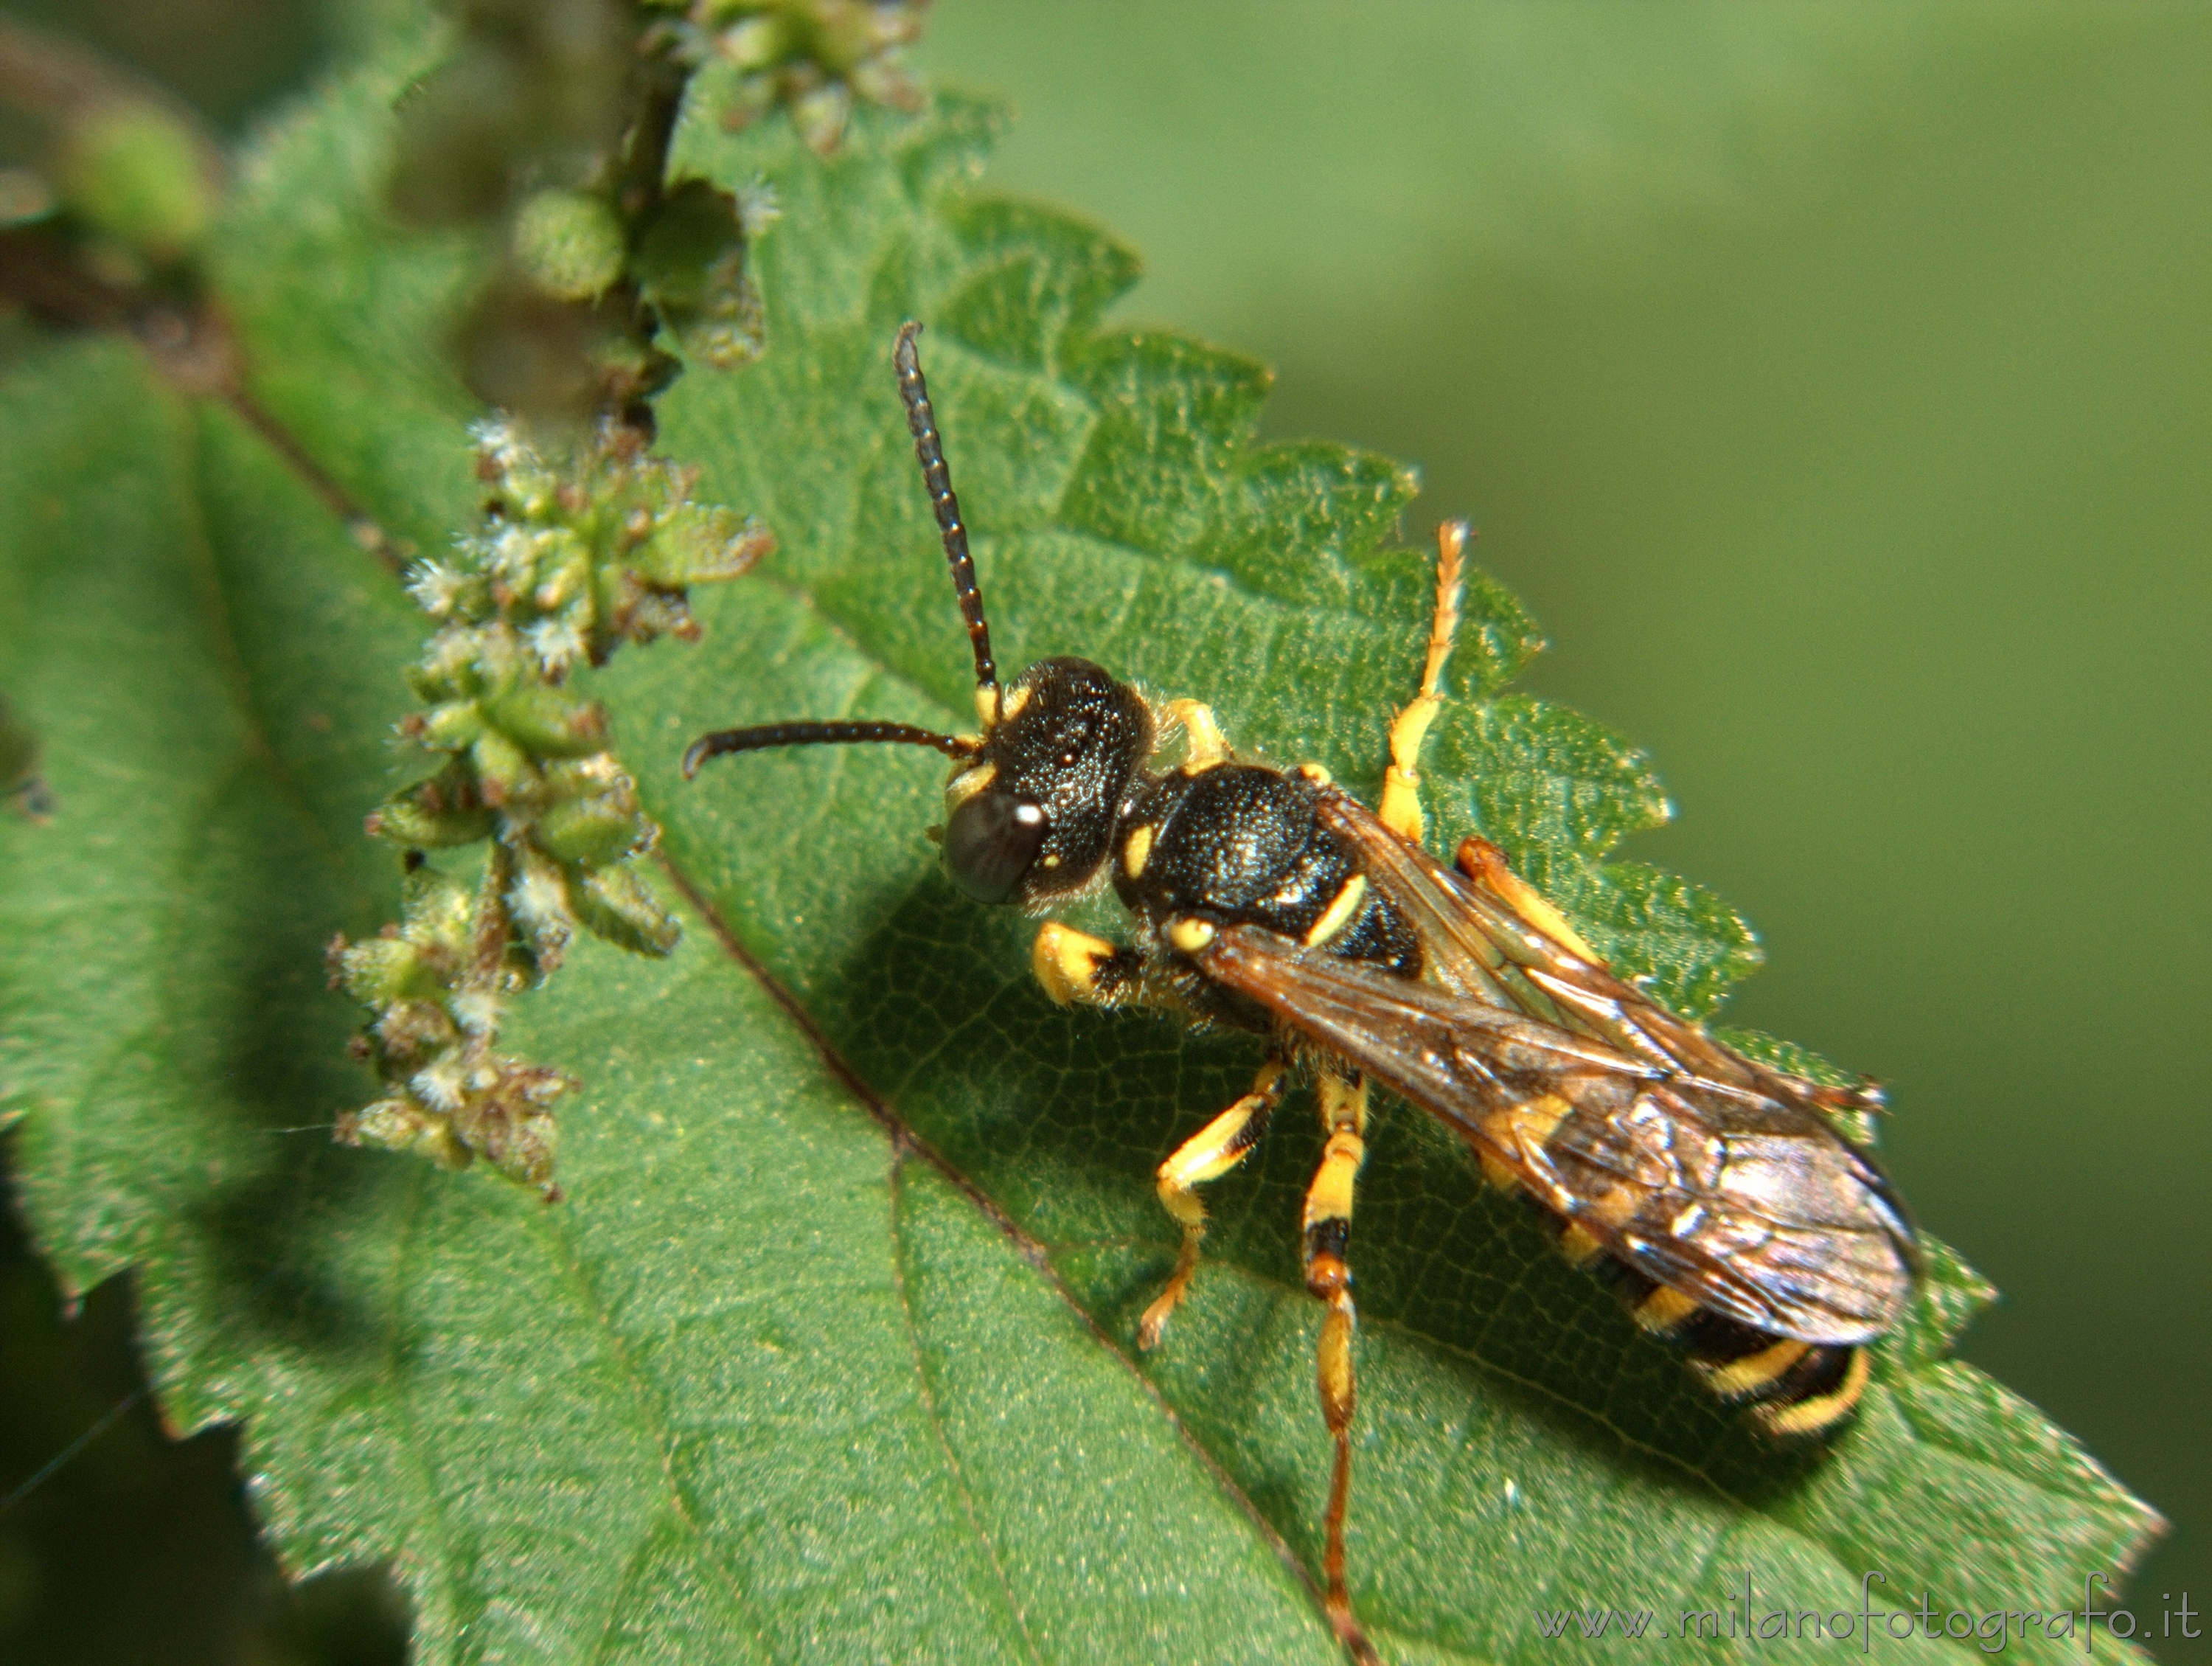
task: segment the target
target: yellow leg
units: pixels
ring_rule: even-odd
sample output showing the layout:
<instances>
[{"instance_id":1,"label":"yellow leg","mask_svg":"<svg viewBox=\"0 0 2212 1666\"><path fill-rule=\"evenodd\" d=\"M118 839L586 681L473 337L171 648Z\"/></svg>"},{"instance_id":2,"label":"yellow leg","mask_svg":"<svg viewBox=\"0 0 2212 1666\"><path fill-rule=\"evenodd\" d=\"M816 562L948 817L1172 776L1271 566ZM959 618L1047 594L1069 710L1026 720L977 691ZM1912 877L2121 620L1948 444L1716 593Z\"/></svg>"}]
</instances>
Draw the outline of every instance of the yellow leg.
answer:
<instances>
[{"instance_id":1,"label":"yellow leg","mask_svg":"<svg viewBox=\"0 0 2212 1666\"><path fill-rule=\"evenodd\" d=\"M1182 774L1194 775L1230 760L1232 755L1218 723L1209 706L1190 698L1170 701L1167 708L1170 719L1182 728L1185 737L1185 757L1179 768Z\"/></svg>"},{"instance_id":2,"label":"yellow leg","mask_svg":"<svg viewBox=\"0 0 2212 1666\"><path fill-rule=\"evenodd\" d=\"M1328 1307L1317 1352L1318 1388L1324 1419L1335 1445L1331 1487L1325 1523L1324 1573L1326 1611L1342 1644L1363 1663L1379 1659L1352 1614L1346 1579L1345 1531L1351 1476L1350 1432L1356 1405L1356 1382L1352 1347L1357 1321L1346 1253L1352 1212L1355 1181L1364 1158L1367 1090L1364 1078L1347 1079L1325 1070L1320 1079L1321 1110L1328 1136L1323 1158L1307 1193L1304 1217L1304 1250L1307 1287Z\"/></svg>"},{"instance_id":3,"label":"yellow leg","mask_svg":"<svg viewBox=\"0 0 2212 1666\"><path fill-rule=\"evenodd\" d=\"M1032 972L1056 1004L1115 1005L1139 996L1145 959L1138 952L1073 929L1054 921L1042 926L1032 947Z\"/></svg>"},{"instance_id":4,"label":"yellow leg","mask_svg":"<svg viewBox=\"0 0 2212 1666\"><path fill-rule=\"evenodd\" d=\"M1460 869L1528 924L1573 953L1601 968L1607 964L1582 938L1551 903L1512 870L1498 847L1485 839L1471 837L1462 842L1455 858Z\"/></svg>"},{"instance_id":5,"label":"yellow leg","mask_svg":"<svg viewBox=\"0 0 2212 1666\"><path fill-rule=\"evenodd\" d=\"M1173 1152L1158 1170L1158 1193L1167 1213L1182 1226L1183 1235L1176 1264L1164 1288L1143 1315L1138 1331L1139 1347L1147 1350L1158 1346L1170 1316L1187 1292L1197 1268L1206 1222L1195 1188L1220 1177L1241 1163L1262 1137L1282 1090L1283 1062L1272 1058L1257 1072L1251 1090Z\"/></svg>"},{"instance_id":6,"label":"yellow leg","mask_svg":"<svg viewBox=\"0 0 2212 1666\"><path fill-rule=\"evenodd\" d=\"M1377 813L1383 824L1410 842L1420 842L1425 821L1419 797L1418 759L1427 733L1442 705L1442 675L1451 652L1460 618L1462 556L1470 531L1464 521L1449 521L1439 526L1436 604L1420 690L1416 698L1396 714L1389 733L1390 761Z\"/></svg>"}]
</instances>

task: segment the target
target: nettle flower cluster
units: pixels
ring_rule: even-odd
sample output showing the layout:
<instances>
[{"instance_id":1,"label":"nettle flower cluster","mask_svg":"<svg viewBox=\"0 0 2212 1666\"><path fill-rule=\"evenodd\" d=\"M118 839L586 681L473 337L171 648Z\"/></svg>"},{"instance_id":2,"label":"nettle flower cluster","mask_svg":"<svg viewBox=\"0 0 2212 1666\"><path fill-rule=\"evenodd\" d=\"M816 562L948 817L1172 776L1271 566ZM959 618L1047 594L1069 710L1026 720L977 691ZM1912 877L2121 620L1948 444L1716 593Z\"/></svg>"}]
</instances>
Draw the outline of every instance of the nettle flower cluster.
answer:
<instances>
[{"instance_id":1,"label":"nettle flower cluster","mask_svg":"<svg viewBox=\"0 0 2212 1666\"><path fill-rule=\"evenodd\" d=\"M684 14L676 25L683 57L696 64L726 65L731 84L719 88L723 121L735 129L787 106L804 142L825 155L839 147L856 99L911 111L921 106L922 92L904 63L905 48L921 37L926 0L644 0L646 4Z\"/></svg>"},{"instance_id":2,"label":"nettle flower cluster","mask_svg":"<svg viewBox=\"0 0 2212 1666\"><path fill-rule=\"evenodd\" d=\"M647 457L634 431L610 424L568 471L556 471L507 423L478 429L477 474L488 489L484 524L445 561L422 562L410 576L410 593L441 625L407 678L426 707L401 723L404 737L446 757L437 771L395 794L368 818L368 831L409 851L402 921L370 941L331 944L334 978L370 1012L356 1050L373 1062L390 1091L339 1121L342 1141L416 1152L452 1168L482 1158L553 1198L554 1101L576 1085L561 1073L500 1055L495 1049L505 1000L557 970L579 927L635 953L667 954L679 931L637 870L659 834L608 745L605 708L565 687L577 664L602 664L621 643L697 636L686 587L738 577L774 544L757 522L690 501L696 474ZM489 843L482 879L466 886L428 865L426 850Z\"/></svg>"}]
</instances>

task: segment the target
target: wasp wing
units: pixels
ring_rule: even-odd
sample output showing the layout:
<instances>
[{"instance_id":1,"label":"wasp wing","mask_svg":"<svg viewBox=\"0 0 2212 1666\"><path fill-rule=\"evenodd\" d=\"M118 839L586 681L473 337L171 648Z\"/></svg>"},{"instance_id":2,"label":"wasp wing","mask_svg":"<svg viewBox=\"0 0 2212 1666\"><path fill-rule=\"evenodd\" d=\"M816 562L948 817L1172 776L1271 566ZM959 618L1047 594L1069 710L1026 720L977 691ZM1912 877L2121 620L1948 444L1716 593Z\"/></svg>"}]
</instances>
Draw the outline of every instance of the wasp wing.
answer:
<instances>
[{"instance_id":1,"label":"wasp wing","mask_svg":"<svg viewBox=\"0 0 2212 1666\"><path fill-rule=\"evenodd\" d=\"M1252 926L1231 926L1193 957L1204 976L1263 1005L1290 1031L1355 1066L1444 1122L1555 1214L1588 1231L1614 1258L1715 1311L1780 1336L1836 1346L1870 1341L1896 1322L1912 1284L1911 1239L1876 1170L1805 1104L1704 1080L1682 1068L1498 1003L1344 960Z\"/></svg>"},{"instance_id":2,"label":"wasp wing","mask_svg":"<svg viewBox=\"0 0 2212 1666\"><path fill-rule=\"evenodd\" d=\"M1504 1000L1533 1015L1606 1041L1638 1059L1695 1076L1711 1091L1806 1104L1825 1110L1861 1110L1881 1104L1876 1091L1830 1087L1746 1059L1613 974L1605 964L1571 947L1517 910L1511 900L1399 837L1358 800L1332 787L1319 795L1318 818L1354 848L1368 876L1411 922L1429 954L1425 974L1450 990L1480 999ZM1892 1194L1887 1201L1903 1220L1901 1207Z\"/></svg>"}]
</instances>

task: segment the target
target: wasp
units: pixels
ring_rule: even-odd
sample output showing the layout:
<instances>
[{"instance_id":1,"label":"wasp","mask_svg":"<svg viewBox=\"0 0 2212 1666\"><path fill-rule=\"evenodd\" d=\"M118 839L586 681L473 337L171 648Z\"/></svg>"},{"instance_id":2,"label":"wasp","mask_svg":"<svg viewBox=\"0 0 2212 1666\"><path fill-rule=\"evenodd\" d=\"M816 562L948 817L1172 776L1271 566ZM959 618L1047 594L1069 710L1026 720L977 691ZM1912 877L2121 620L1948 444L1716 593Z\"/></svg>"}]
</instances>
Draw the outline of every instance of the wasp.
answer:
<instances>
[{"instance_id":1,"label":"wasp","mask_svg":"<svg viewBox=\"0 0 2212 1666\"><path fill-rule=\"evenodd\" d=\"M1831 1087L1747 1060L1622 979L1487 841L1467 839L1449 867L1425 849L1418 766L1458 624L1465 523L1439 528L1435 605L1419 690L1392 721L1381 803L1371 812L1312 763L1290 770L1236 757L1210 708L1191 699L1156 702L1088 660L1054 656L1000 684L974 564L909 322L897 332L893 367L974 658L978 733L955 736L890 721L795 721L708 733L684 756L687 779L709 757L767 748L868 742L927 745L952 760L940 842L946 874L969 897L1044 914L1109 883L1131 917L1133 941L1117 945L1048 920L1033 943L1034 975L1057 1003L1149 1006L1264 1037L1267 1050L1249 1091L1175 1150L1158 1169L1158 1195L1182 1234L1175 1268L1137 1327L1140 1348L1157 1347L1199 1268L1207 1219L1197 1190L1235 1169L1256 1146L1295 1074L1313 1079L1327 1139L1303 1207L1304 1282L1325 1309L1317 1351L1319 1398L1335 1453L1325 1523L1324 1605L1340 1640L1363 1663L1377 1658L1353 1615L1344 1573L1355 1391L1350 1228L1376 1083L1439 1120L1465 1140L1488 1180L1527 1195L1555 1225L1565 1253L1608 1269L1644 1328L1676 1340L1708 1385L1776 1436L1819 1436L1848 1419L1869 1380L1868 1346L1897 1323L1917 1269L1914 1227L1885 1175L1833 1118L1879 1107L1878 1089Z\"/></svg>"}]
</instances>

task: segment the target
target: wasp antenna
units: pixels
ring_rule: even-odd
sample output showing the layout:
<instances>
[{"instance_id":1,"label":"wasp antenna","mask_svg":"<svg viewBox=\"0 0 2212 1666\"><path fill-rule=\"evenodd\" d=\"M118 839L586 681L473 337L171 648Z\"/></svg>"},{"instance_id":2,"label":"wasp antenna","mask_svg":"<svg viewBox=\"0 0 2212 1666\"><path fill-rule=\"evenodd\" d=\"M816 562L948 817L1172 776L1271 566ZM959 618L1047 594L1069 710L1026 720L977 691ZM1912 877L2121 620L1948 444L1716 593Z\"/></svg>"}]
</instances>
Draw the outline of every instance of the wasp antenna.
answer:
<instances>
[{"instance_id":1,"label":"wasp antenna","mask_svg":"<svg viewBox=\"0 0 2212 1666\"><path fill-rule=\"evenodd\" d=\"M1463 588L1462 556L1466 544L1477 534L1466 520L1444 521L1437 528L1438 557L1436 572L1436 600L1420 692L1425 697L1443 695L1443 672L1451 653L1460 623Z\"/></svg>"},{"instance_id":2,"label":"wasp antenna","mask_svg":"<svg viewBox=\"0 0 2212 1666\"><path fill-rule=\"evenodd\" d=\"M893 356L899 390L950 568L960 611L970 638L975 660L979 702L988 719L995 714L998 684L983 605L958 502L953 489L915 342L923 326L910 319L898 331Z\"/></svg>"},{"instance_id":3,"label":"wasp antenna","mask_svg":"<svg viewBox=\"0 0 2212 1666\"><path fill-rule=\"evenodd\" d=\"M957 759L972 758L979 749L978 743L968 738L945 735L910 725L884 721L800 721L716 732L702 737L688 748L682 761L682 775L688 780L694 777L700 765L709 758L733 752L815 745L885 743L925 745Z\"/></svg>"}]
</instances>

